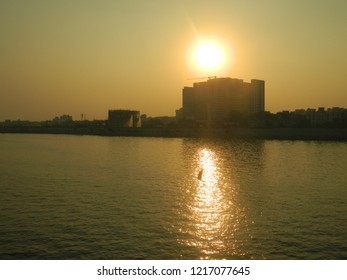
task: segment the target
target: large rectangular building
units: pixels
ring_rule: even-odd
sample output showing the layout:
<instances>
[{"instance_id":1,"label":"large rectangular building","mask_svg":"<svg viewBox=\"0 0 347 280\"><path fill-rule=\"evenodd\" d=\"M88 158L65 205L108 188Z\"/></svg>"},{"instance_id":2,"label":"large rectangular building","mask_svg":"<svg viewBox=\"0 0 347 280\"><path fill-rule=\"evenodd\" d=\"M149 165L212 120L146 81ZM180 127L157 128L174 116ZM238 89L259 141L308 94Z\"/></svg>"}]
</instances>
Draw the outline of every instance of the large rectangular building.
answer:
<instances>
[{"instance_id":1,"label":"large rectangular building","mask_svg":"<svg viewBox=\"0 0 347 280\"><path fill-rule=\"evenodd\" d=\"M192 87L184 87L183 92L183 101L182 116L187 119L220 121L228 119L233 112L254 113L263 112L265 109L264 101L265 89L265 81L253 79L249 84L240 79L224 78L213 78L204 82L194 83Z\"/></svg>"}]
</instances>

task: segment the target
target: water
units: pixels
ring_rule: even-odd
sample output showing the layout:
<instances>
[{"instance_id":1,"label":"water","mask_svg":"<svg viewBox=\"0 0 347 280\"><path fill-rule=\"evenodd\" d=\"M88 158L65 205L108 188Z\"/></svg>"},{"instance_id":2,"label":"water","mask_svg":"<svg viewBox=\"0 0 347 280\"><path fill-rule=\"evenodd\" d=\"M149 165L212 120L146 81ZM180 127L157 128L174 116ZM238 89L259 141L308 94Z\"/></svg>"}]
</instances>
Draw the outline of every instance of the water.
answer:
<instances>
[{"instance_id":1,"label":"water","mask_svg":"<svg viewBox=\"0 0 347 280\"><path fill-rule=\"evenodd\" d=\"M1 134L0 142L0 259L347 259L347 143L329 142L279 141L264 141L103 137L91 136L30 135Z\"/></svg>"}]
</instances>

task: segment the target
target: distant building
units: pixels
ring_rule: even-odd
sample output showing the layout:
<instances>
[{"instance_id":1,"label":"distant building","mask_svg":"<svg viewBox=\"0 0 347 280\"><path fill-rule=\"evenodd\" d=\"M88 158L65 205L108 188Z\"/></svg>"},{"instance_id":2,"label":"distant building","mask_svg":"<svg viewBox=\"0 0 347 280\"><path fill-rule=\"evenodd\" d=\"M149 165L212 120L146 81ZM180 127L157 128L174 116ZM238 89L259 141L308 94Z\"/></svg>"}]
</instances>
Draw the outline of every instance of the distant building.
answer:
<instances>
[{"instance_id":1,"label":"distant building","mask_svg":"<svg viewBox=\"0 0 347 280\"><path fill-rule=\"evenodd\" d=\"M112 128L134 128L141 127L141 122L140 111L126 110L109 110L108 113L108 126Z\"/></svg>"},{"instance_id":2,"label":"distant building","mask_svg":"<svg viewBox=\"0 0 347 280\"><path fill-rule=\"evenodd\" d=\"M347 109L336 107L332 107L334 108L328 108L327 112L328 116L328 121L332 122L342 120L342 119L347 117Z\"/></svg>"},{"instance_id":3,"label":"distant building","mask_svg":"<svg viewBox=\"0 0 347 280\"><path fill-rule=\"evenodd\" d=\"M55 124L62 124L71 123L73 121L72 116L68 115L60 115L62 116L58 116L54 118L53 118L52 122Z\"/></svg>"},{"instance_id":4,"label":"distant building","mask_svg":"<svg viewBox=\"0 0 347 280\"><path fill-rule=\"evenodd\" d=\"M183 108L176 111L177 117L194 120L219 121L228 119L233 112L250 113L265 112L265 81L253 79L249 84L240 79L224 78L213 78L203 82L194 83L192 87L183 87Z\"/></svg>"},{"instance_id":5,"label":"distant building","mask_svg":"<svg viewBox=\"0 0 347 280\"><path fill-rule=\"evenodd\" d=\"M306 109L297 109L293 112L287 111L278 112L276 115L276 121L278 126L283 126L304 127L302 126L311 127L347 127L347 109L337 107L329 108L326 111L324 107L319 107L318 109L314 109L310 108Z\"/></svg>"},{"instance_id":6,"label":"distant building","mask_svg":"<svg viewBox=\"0 0 347 280\"><path fill-rule=\"evenodd\" d=\"M176 124L176 118L171 116L160 116L156 117L150 117L142 118L142 127L152 128L155 127L157 128L162 127L167 127Z\"/></svg>"}]
</instances>

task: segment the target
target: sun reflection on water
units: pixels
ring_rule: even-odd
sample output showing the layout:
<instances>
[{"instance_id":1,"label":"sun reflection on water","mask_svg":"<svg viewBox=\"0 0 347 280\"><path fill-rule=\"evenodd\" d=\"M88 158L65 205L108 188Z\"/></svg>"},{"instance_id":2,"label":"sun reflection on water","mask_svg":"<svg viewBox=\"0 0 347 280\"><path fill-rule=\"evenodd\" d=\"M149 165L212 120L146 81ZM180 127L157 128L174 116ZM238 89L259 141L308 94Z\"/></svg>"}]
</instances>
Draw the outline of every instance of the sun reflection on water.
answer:
<instances>
[{"instance_id":1,"label":"sun reflection on water","mask_svg":"<svg viewBox=\"0 0 347 280\"><path fill-rule=\"evenodd\" d=\"M197 168L200 169L201 179L198 178L197 184L197 191L194 202L191 208L197 221L196 228L196 235L199 241L198 247L207 255L214 253L214 251L219 250L224 246L223 242L218 238L223 226L223 212L226 210L223 201L223 196L219 184L221 174L220 173L217 166L217 157L211 150L203 149L199 152Z\"/></svg>"},{"instance_id":2,"label":"sun reflection on water","mask_svg":"<svg viewBox=\"0 0 347 280\"><path fill-rule=\"evenodd\" d=\"M193 181L194 187L192 202L189 206L190 213L193 226L190 232L194 237L189 241L189 245L198 248L202 254L202 258L207 259L214 258L223 252L227 251L230 245L224 242L229 238L225 238L229 233L229 226L227 225L230 215L231 201L226 200L223 191L223 185L226 184L221 171L220 166L221 162L216 153L211 150L204 148L197 153L195 169L195 177Z\"/></svg>"}]
</instances>

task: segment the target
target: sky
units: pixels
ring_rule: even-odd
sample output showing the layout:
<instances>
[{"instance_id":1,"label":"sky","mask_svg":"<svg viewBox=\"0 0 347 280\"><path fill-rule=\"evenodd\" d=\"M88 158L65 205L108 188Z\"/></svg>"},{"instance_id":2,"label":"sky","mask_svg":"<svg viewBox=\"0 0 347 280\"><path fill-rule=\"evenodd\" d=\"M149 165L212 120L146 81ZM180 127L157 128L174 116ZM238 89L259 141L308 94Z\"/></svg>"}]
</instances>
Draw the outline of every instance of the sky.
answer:
<instances>
[{"instance_id":1,"label":"sky","mask_svg":"<svg viewBox=\"0 0 347 280\"><path fill-rule=\"evenodd\" d=\"M175 116L175 110L182 107L182 88L203 80L197 78L212 76L238 78L248 82L252 79L265 79L265 111L274 112L288 110L324 107L347 107L347 0L285 0L243 1L223 0L206 1L200 0L62 0L58 1L44 0L2 0L0 4L0 120L47 120L67 113L77 120L84 114L89 119L106 119L108 109L127 109L138 110L149 116ZM197 38L210 38L223 46L228 56L225 67L209 72L195 67L190 59L192 45Z\"/></svg>"}]
</instances>

